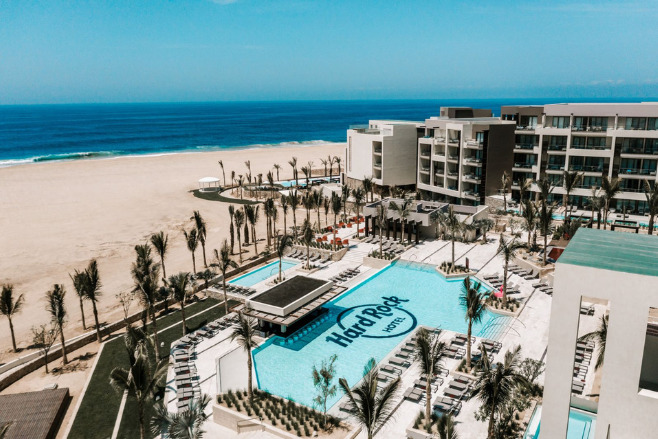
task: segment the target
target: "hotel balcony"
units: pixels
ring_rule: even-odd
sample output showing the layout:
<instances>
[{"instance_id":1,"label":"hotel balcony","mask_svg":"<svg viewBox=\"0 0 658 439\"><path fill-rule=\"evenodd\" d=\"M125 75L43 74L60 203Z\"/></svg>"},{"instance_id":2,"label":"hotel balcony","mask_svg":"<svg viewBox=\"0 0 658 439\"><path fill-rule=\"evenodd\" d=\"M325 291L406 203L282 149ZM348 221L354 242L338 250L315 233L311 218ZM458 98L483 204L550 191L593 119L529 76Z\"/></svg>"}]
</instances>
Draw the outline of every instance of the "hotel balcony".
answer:
<instances>
[{"instance_id":1,"label":"hotel balcony","mask_svg":"<svg viewBox=\"0 0 658 439\"><path fill-rule=\"evenodd\" d=\"M539 145L527 144L515 144L514 148L514 152L517 153L531 153L538 154L539 152Z\"/></svg>"},{"instance_id":2,"label":"hotel balcony","mask_svg":"<svg viewBox=\"0 0 658 439\"><path fill-rule=\"evenodd\" d=\"M650 147L649 148L631 147L621 147L621 156L624 157L624 156L638 158L642 158L640 156L649 156L653 157L658 156L658 148L654 148Z\"/></svg>"},{"instance_id":3,"label":"hotel balcony","mask_svg":"<svg viewBox=\"0 0 658 439\"><path fill-rule=\"evenodd\" d=\"M451 154L449 154L447 158L449 162L458 163L459 161L459 155Z\"/></svg>"},{"instance_id":4,"label":"hotel balcony","mask_svg":"<svg viewBox=\"0 0 658 439\"><path fill-rule=\"evenodd\" d=\"M482 165L482 160L478 158L470 157L468 158L466 158L463 162L464 165L475 167L481 167Z\"/></svg>"},{"instance_id":5,"label":"hotel balcony","mask_svg":"<svg viewBox=\"0 0 658 439\"><path fill-rule=\"evenodd\" d=\"M606 165L601 166L593 165L569 165L569 171L578 171L586 173L590 173L601 174L607 170L608 166Z\"/></svg>"},{"instance_id":6,"label":"hotel balcony","mask_svg":"<svg viewBox=\"0 0 658 439\"><path fill-rule=\"evenodd\" d=\"M476 201L480 199L479 193L475 192L471 190L467 190L463 192L462 193L462 197Z\"/></svg>"},{"instance_id":7,"label":"hotel balcony","mask_svg":"<svg viewBox=\"0 0 658 439\"><path fill-rule=\"evenodd\" d=\"M601 125L583 126L575 125L571 127L571 132L576 132L580 134L590 134L607 135L608 126Z\"/></svg>"},{"instance_id":8,"label":"hotel balcony","mask_svg":"<svg viewBox=\"0 0 658 439\"><path fill-rule=\"evenodd\" d=\"M422 173L424 173L429 174L430 170L430 168L429 164L423 164L422 161L419 167L419 171Z\"/></svg>"},{"instance_id":9,"label":"hotel balcony","mask_svg":"<svg viewBox=\"0 0 658 439\"><path fill-rule=\"evenodd\" d=\"M530 126L517 125L514 131L527 133L530 132L534 132L536 128L541 128L541 125L528 125Z\"/></svg>"},{"instance_id":10,"label":"hotel balcony","mask_svg":"<svg viewBox=\"0 0 658 439\"><path fill-rule=\"evenodd\" d=\"M430 147L424 148L426 147L421 147L420 150L420 155L421 157L429 159L431 154L431 149Z\"/></svg>"},{"instance_id":11,"label":"hotel balcony","mask_svg":"<svg viewBox=\"0 0 658 439\"><path fill-rule=\"evenodd\" d=\"M619 173L619 177L623 178L630 177L644 177L648 176L655 177L657 173L656 169L636 168L620 168Z\"/></svg>"},{"instance_id":12,"label":"hotel balcony","mask_svg":"<svg viewBox=\"0 0 658 439\"><path fill-rule=\"evenodd\" d=\"M381 155L382 153L382 147L380 146L381 147L376 147L373 149L373 153L377 155Z\"/></svg>"},{"instance_id":13,"label":"hotel balcony","mask_svg":"<svg viewBox=\"0 0 658 439\"><path fill-rule=\"evenodd\" d=\"M517 171L522 172L530 170L532 170L532 172L537 172L535 171L536 165L536 163L528 162L515 162L513 166L513 171Z\"/></svg>"},{"instance_id":14,"label":"hotel balcony","mask_svg":"<svg viewBox=\"0 0 658 439\"><path fill-rule=\"evenodd\" d=\"M381 169L382 161L380 160L375 160L373 163L373 167L377 169Z\"/></svg>"},{"instance_id":15,"label":"hotel balcony","mask_svg":"<svg viewBox=\"0 0 658 439\"><path fill-rule=\"evenodd\" d=\"M448 171L447 175L446 173L447 178L455 180L457 180L459 176L459 173L456 171Z\"/></svg>"},{"instance_id":16,"label":"hotel balcony","mask_svg":"<svg viewBox=\"0 0 658 439\"><path fill-rule=\"evenodd\" d=\"M449 138L448 140L448 144L454 145L458 145L460 141L459 138Z\"/></svg>"},{"instance_id":17,"label":"hotel balcony","mask_svg":"<svg viewBox=\"0 0 658 439\"><path fill-rule=\"evenodd\" d=\"M563 145L549 145L545 148L548 154L564 154L566 153L567 145L565 144Z\"/></svg>"},{"instance_id":18,"label":"hotel balcony","mask_svg":"<svg viewBox=\"0 0 658 439\"><path fill-rule=\"evenodd\" d=\"M476 140L466 140L463 147L471 149L482 150L483 146L483 142L479 142Z\"/></svg>"},{"instance_id":19,"label":"hotel balcony","mask_svg":"<svg viewBox=\"0 0 658 439\"><path fill-rule=\"evenodd\" d=\"M438 136L434 138L434 144L444 144L446 140L445 136Z\"/></svg>"},{"instance_id":20,"label":"hotel balcony","mask_svg":"<svg viewBox=\"0 0 658 439\"><path fill-rule=\"evenodd\" d=\"M546 172L549 173L562 173L565 169L565 165L564 163L560 164L550 163L546 165Z\"/></svg>"},{"instance_id":21,"label":"hotel balcony","mask_svg":"<svg viewBox=\"0 0 658 439\"><path fill-rule=\"evenodd\" d=\"M480 184L481 182L481 177L478 176L474 174L467 174L462 176L462 181L475 184Z\"/></svg>"}]
</instances>

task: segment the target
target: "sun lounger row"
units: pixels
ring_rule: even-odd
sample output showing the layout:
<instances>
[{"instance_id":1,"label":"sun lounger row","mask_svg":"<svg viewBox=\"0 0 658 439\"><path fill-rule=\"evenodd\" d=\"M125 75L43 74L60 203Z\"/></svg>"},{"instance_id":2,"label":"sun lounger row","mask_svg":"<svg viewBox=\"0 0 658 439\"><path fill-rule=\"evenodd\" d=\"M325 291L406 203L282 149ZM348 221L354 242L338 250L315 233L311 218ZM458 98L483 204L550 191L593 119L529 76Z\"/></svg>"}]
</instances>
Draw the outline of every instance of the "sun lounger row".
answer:
<instances>
[{"instance_id":1,"label":"sun lounger row","mask_svg":"<svg viewBox=\"0 0 658 439\"><path fill-rule=\"evenodd\" d=\"M444 396L438 396L433 403L433 409L441 415L446 414L451 414L458 415L461 410L462 402L457 399L452 398Z\"/></svg>"},{"instance_id":2,"label":"sun lounger row","mask_svg":"<svg viewBox=\"0 0 658 439\"><path fill-rule=\"evenodd\" d=\"M348 269L343 271L337 275L330 278L329 280L330 280L337 283L342 283L347 281L353 277L359 274L360 274L360 270L356 269Z\"/></svg>"},{"instance_id":3,"label":"sun lounger row","mask_svg":"<svg viewBox=\"0 0 658 439\"><path fill-rule=\"evenodd\" d=\"M245 296L249 296L255 293L256 291L255 289L238 285L234 284L227 283L226 288L228 293L230 293L237 294Z\"/></svg>"},{"instance_id":4,"label":"sun lounger row","mask_svg":"<svg viewBox=\"0 0 658 439\"><path fill-rule=\"evenodd\" d=\"M331 254L327 253L325 254L318 252L311 251L308 256L308 260L311 262L318 262L325 263L331 261ZM305 250L296 250L285 257L295 259L303 261L307 261L307 254Z\"/></svg>"}]
</instances>

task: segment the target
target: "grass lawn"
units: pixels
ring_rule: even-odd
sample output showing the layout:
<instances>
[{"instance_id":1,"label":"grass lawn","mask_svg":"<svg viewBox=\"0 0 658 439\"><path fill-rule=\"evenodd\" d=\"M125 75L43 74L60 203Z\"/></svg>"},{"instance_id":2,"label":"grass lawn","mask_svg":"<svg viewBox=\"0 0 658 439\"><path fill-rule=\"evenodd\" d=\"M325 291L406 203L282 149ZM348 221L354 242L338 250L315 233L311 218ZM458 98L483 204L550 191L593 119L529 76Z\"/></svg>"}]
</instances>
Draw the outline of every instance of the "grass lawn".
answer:
<instances>
[{"instance_id":1,"label":"grass lawn","mask_svg":"<svg viewBox=\"0 0 658 439\"><path fill-rule=\"evenodd\" d=\"M128 358L124 346L123 337L119 336L106 342L82 401L70 432L69 438L107 439L111 437L115 422L120 406L122 395L116 392L109 382L109 374L114 367L128 367ZM193 329L205 320L210 321L224 315L223 303L213 299L208 299L202 302L197 302L186 307L186 315L190 316L204 311L202 315L187 320L187 327ZM182 336L181 313L177 310L165 316L158 319L158 327L160 331L169 326L176 324L176 326L159 333L159 341L166 343L161 353L168 353L170 343ZM139 437L139 428L133 401L129 397L127 401L118 437ZM205 311L217 304L221 304L209 311ZM132 430L132 422L135 427L134 434ZM128 429L124 435L123 429ZM234 301L229 306L235 305Z\"/></svg>"},{"instance_id":2,"label":"grass lawn","mask_svg":"<svg viewBox=\"0 0 658 439\"><path fill-rule=\"evenodd\" d=\"M195 197L206 200L224 202L222 203L239 204L259 204L261 201L255 201L247 199L231 198L223 196L218 192L202 192L198 190L193 190L192 192Z\"/></svg>"}]
</instances>

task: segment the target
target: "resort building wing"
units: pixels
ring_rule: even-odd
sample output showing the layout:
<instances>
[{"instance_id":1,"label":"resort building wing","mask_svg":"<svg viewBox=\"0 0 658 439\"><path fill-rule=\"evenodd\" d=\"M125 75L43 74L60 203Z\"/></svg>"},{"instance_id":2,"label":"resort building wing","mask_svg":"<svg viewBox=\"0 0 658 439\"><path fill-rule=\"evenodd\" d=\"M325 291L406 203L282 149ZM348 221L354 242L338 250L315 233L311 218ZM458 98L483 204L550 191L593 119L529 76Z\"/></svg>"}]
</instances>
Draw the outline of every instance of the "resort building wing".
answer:
<instances>
[{"instance_id":1,"label":"resort building wing","mask_svg":"<svg viewBox=\"0 0 658 439\"><path fill-rule=\"evenodd\" d=\"M570 406L597 413L595 438L644 438L655 437L658 430L658 327L656 310L658 306L658 237L580 228L556 264L554 290L551 312L541 429L541 437L562 438L566 437ZM583 356L578 346L578 332L580 320L588 318L581 312L584 298L593 303L607 303L607 313L600 317L607 320L603 365L597 370L596 380L600 380L599 394L573 395L575 368L574 357ZM597 341L597 348L590 364L592 368L601 345Z\"/></svg>"}]
</instances>

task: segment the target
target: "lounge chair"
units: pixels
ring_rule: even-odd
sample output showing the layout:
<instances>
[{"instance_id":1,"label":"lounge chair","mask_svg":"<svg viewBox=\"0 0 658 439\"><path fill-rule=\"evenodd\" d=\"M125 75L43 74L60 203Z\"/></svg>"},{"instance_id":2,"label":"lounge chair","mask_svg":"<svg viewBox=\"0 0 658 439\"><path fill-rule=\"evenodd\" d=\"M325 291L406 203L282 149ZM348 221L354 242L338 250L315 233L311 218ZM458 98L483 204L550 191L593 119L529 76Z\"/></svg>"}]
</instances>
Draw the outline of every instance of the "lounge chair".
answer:
<instances>
[{"instance_id":1,"label":"lounge chair","mask_svg":"<svg viewBox=\"0 0 658 439\"><path fill-rule=\"evenodd\" d=\"M437 411L444 413L453 413L458 414L461 409L461 402L457 400L451 398L445 397L438 397L434 402L433 408Z\"/></svg>"},{"instance_id":2,"label":"lounge chair","mask_svg":"<svg viewBox=\"0 0 658 439\"><path fill-rule=\"evenodd\" d=\"M529 270L529 272L527 275L521 276L526 280L530 280L534 279L538 277L538 274L533 274L532 270Z\"/></svg>"},{"instance_id":3,"label":"lounge chair","mask_svg":"<svg viewBox=\"0 0 658 439\"><path fill-rule=\"evenodd\" d=\"M457 381L458 380L452 380L448 385L448 387L453 389L460 390L465 390L469 388L469 384Z\"/></svg>"},{"instance_id":4,"label":"lounge chair","mask_svg":"<svg viewBox=\"0 0 658 439\"><path fill-rule=\"evenodd\" d=\"M386 382L391 381L393 377L390 375L385 373L379 372L377 376L377 380L381 382Z\"/></svg>"},{"instance_id":5,"label":"lounge chair","mask_svg":"<svg viewBox=\"0 0 658 439\"><path fill-rule=\"evenodd\" d=\"M409 361L397 359L398 358L390 358L388 362L393 365L396 366L398 366L408 368L411 364Z\"/></svg>"},{"instance_id":6,"label":"lounge chair","mask_svg":"<svg viewBox=\"0 0 658 439\"><path fill-rule=\"evenodd\" d=\"M539 288L548 286L549 285L545 282L539 282L532 284L532 287L535 288Z\"/></svg>"},{"instance_id":7,"label":"lounge chair","mask_svg":"<svg viewBox=\"0 0 658 439\"><path fill-rule=\"evenodd\" d=\"M403 398L410 401L415 402L419 402L423 399L424 393L421 389L414 387L410 387L412 388L407 389L403 395Z\"/></svg>"},{"instance_id":8,"label":"lounge chair","mask_svg":"<svg viewBox=\"0 0 658 439\"><path fill-rule=\"evenodd\" d=\"M352 402L347 401L348 402L341 403L339 406L339 410L342 411L349 413L351 413L355 410L354 409L351 403Z\"/></svg>"},{"instance_id":9,"label":"lounge chair","mask_svg":"<svg viewBox=\"0 0 658 439\"><path fill-rule=\"evenodd\" d=\"M497 279L501 276L500 275L499 273L494 273L496 274L488 275L483 276L483 279L488 281L489 280Z\"/></svg>"},{"instance_id":10,"label":"lounge chair","mask_svg":"<svg viewBox=\"0 0 658 439\"><path fill-rule=\"evenodd\" d=\"M461 399L468 395L469 391L468 389L460 390L448 387L449 388L444 389L444 394L453 398L460 399Z\"/></svg>"},{"instance_id":11,"label":"lounge chair","mask_svg":"<svg viewBox=\"0 0 658 439\"><path fill-rule=\"evenodd\" d=\"M459 348L449 347L447 348L446 349L446 356L450 358L456 359L460 359L464 357L464 353L463 349Z\"/></svg>"},{"instance_id":12,"label":"lounge chair","mask_svg":"<svg viewBox=\"0 0 658 439\"><path fill-rule=\"evenodd\" d=\"M411 353L403 352L405 351L400 351L395 354L396 357L401 358L408 361L413 359L413 355Z\"/></svg>"},{"instance_id":13,"label":"lounge chair","mask_svg":"<svg viewBox=\"0 0 658 439\"><path fill-rule=\"evenodd\" d=\"M397 375L401 375L402 371L402 370L396 367L389 365L385 365L380 368L381 371L391 374Z\"/></svg>"}]
</instances>

